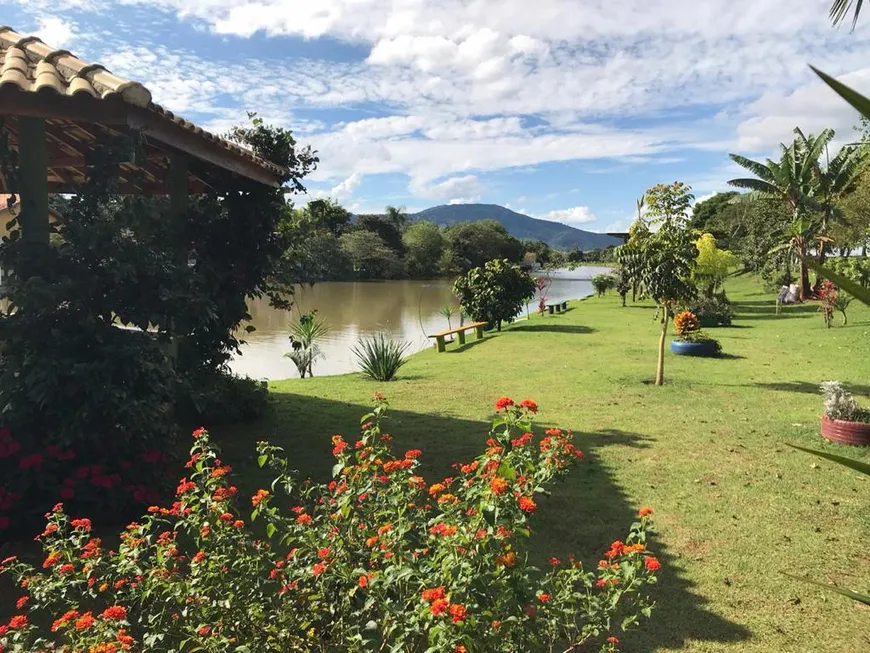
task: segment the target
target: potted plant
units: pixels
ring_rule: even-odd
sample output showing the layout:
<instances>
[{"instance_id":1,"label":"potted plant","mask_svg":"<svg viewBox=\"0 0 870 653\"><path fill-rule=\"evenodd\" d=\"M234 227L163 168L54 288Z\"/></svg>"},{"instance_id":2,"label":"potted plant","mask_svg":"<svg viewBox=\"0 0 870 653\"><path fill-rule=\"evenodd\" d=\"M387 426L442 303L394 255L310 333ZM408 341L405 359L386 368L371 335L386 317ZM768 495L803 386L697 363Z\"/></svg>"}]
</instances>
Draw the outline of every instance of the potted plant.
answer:
<instances>
[{"instance_id":1,"label":"potted plant","mask_svg":"<svg viewBox=\"0 0 870 653\"><path fill-rule=\"evenodd\" d=\"M715 356L721 352L721 346L718 341L706 335L700 328L700 324L697 317L691 311L683 311L674 318L676 337L670 344L670 348L673 353L680 355L705 356Z\"/></svg>"},{"instance_id":2,"label":"potted plant","mask_svg":"<svg viewBox=\"0 0 870 653\"><path fill-rule=\"evenodd\" d=\"M842 387L838 381L829 381L821 384L821 389L824 395L824 412L821 422L821 432L823 437L832 442L862 446L870 446L870 412L859 407L852 394Z\"/></svg>"}]
</instances>

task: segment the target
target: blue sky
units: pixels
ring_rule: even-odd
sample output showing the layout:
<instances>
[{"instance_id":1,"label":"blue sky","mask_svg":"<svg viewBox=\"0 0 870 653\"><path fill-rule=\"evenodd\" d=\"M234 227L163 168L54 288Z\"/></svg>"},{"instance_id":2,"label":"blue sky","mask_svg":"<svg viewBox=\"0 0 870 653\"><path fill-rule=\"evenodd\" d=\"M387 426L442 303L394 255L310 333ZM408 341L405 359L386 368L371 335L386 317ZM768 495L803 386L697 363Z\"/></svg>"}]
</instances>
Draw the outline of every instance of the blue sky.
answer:
<instances>
[{"instance_id":1,"label":"blue sky","mask_svg":"<svg viewBox=\"0 0 870 653\"><path fill-rule=\"evenodd\" d=\"M855 114L814 79L806 64L811 62L862 90L870 90L869 27L834 30L827 21L828 0L537 0L172 0L67 0L63 2L0 2L0 22L147 85L157 102L214 131L221 132L253 110L271 122L295 129L298 140L318 149L322 163L307 184L310 193L296 202L330 195L356 212L381 211L386 204L405 206L411 211L449 202L488 202L597 232L625 228L633 213L635 200L650 185L679 179L691 184L699 199L725 188L725 182L739 173L728 161L728 151L755 157L770 156L796 125L809 132L832 126L843 143L854 139Z\"/></svg>"}]
</instances>

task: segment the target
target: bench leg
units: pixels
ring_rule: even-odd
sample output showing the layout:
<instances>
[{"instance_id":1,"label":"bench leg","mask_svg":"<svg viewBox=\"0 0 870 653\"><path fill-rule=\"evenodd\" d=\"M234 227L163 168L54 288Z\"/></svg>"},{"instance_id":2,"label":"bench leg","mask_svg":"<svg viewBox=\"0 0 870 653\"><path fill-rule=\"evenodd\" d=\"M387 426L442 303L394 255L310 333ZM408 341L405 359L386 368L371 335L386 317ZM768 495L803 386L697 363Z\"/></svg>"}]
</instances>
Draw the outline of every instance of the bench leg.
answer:
<instances>
[{"instance_id":1,"label":"bench leg","mask_svg":"<svg viewBox=\"0 0 870 653\"><path fill-rule=\"evenodd\" d=\"M566 301L562 303L562 309L566 311L568 307L568 302Z\"/></svg>"},{"instance_id":2,"label":"bench leg","mask_svg":"<svg viewBox=\"0 0 870 653\"><path fill-rule=\"evenodd\" d=\"M458 336L459 344L462 345L466 344L466 335L464 331L459 331Z\"/></svg>"},{"instance_id":3,"label":"bench leg","mask_svg":"<svg viewBox=\"0 0 870 653\"><path fill-rule=\"evenodd\" d=\"M561 304L557 304L555 307L556 311L556 313L561 313L562 307L561 309Z\"/></svg>"},{"instance_id":4,"label":"bench leg","mask_svg":"<svg viewBox=\"0 0 870 653\"><path fill-rule=\"evenodd\" d=\"M483 338L484 336L484 330L482 326L479 326L475 328L476 338L478 340Z\"/></svg>"},{"instance_id":5,"label":"bench leg","mask_svg":"<svg viewBox=\"0 0 870 653\"><path fill-rule=\"evenodd\" d=\"M550 315L553 315L554 313L554 307L555 306L552 305L548 306L548 311Z\"/></svg>"},{"instance_id":6,"label":"bench leg","mask_svg":"<svg viewBox=\"0 0 870 653\"><path fill-rule=\"evenodd\" d=\"M446 352L446 345L444 336L436 336L436 344L438 352Z\"/></svg>"}]
</instances>

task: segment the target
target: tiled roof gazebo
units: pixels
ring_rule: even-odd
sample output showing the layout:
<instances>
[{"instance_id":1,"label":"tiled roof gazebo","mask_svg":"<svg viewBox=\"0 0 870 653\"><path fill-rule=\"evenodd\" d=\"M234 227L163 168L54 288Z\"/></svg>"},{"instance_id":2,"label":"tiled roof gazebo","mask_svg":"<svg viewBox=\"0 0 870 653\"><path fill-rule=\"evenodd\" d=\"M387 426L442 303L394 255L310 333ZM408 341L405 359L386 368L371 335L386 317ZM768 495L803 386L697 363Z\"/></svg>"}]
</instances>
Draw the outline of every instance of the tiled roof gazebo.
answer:
<instances>
[{"instance_id":1,"label":"tiled roof gazebo","mask_svg":"<svg viewBox=\"0 0 870 653\"><path fill-rule=\"evenodd\" d=\"M215 136L154 103L150 92L142 84L117 77L100 65L87 63L65 50L51 48L35 37L26 36L0 25L0 122L13 150L17 150L19 159L19 189L9 189L9 181L0 174L0 193L17 192L21 198L21 223L24 238L46 243L49 235L47 198L49 193L74 193L86 177L86 156L101 136L136 133L144 136L144 153L134 161L123 164L118 190L126 194L169 194L173 208L182 211L188 194L216 190L242 189L253 182L278 187L286 171L239 146Z\"/></svg>"}]
</instances>

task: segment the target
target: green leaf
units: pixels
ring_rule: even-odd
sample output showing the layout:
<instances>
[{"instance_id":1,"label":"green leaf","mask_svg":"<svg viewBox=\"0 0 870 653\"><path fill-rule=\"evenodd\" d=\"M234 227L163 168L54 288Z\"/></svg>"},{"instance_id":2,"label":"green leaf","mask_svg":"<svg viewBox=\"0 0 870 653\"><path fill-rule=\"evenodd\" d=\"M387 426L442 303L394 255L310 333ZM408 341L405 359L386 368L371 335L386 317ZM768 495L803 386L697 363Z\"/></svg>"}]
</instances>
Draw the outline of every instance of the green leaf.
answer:
<instances>
[{"instance_id":1,"label":"green leaf","mask_svg":"<svg viewBox=\"0 0 870 653\"><path fill-rule=\"evenodd\" d=\"M820 265L815 261L808 258L803 258L804 263L818 274L831 281L866 305L870 305L870 290L862 287L848 278Z\"/></svg>"},{"instance_id":2,"label":"green leaf","mask_svg":"<svg viewBox=\"0 0 870 653\"><path fill-rule=\"evenodd\" d=\"M811 579L782 572L787 576L793 579L812 584L837 593L862 603L866 605L870 605L870 596L857 593L853 591L837 587L826 583L822 583Z\"/></svg>"},{"instance_id":3,"label":"green leaf","mask_svg":"<svg viewBox=\"0 0 870 653\"><path fill-rule=\"evenodd\" d=\"M870 464L841 456L786 443L789 446L795 449L818 456L847 467L866 475L870 475Z\"/></svg>"},{"instance_id":4,"label":"green leaf","mask_svg":"<svg viewBox=\"0 0 870 653\"><path fill-rule=\"evenodd\" d=\"M344 463L338 462L340 463L335 464L332 469L332 475L333 477L337 477L340 473L344 467Z\"/></svg>"},{"instance_id":5,"label":"green leaf","mask_svg":"<svg viewBox=\"0 0 870 653\"><path fill-rule=\"evenodd\" d=\"M269 523L268 525L267 523L266 529L267 537L271 538L274 534L276 532L277 528L273 523Z\"/></svg>"},{"instance_id":6,"label":"green leaf","mask_svg":"<svg viewBox=\"0 0 870 653\"><path fill-rule=\"evenodd\" d=\"M870 118L870 99L832 77L812 66L810 66L813 71L840 96L844 99L862 115L866 118Z\"/></svg>"},{"instance_id":7,"label":"green leaf","mask_svg":"<svg viewBox=\"0 0 870 653\"><path fill-rule=\"evenodd\" d=\"M267 460L267 455L263 454L265 455L262 455L258 456L257 461L258 466L262 468L265 464Z\"/></svg>"},{"instance_id":8,"label":"green leaf","mask_svg":"<svg viewBox=\"0 0 870 653\"><path fill-rule=\"evenodd\" d=\"M514 481L516 480L516 472L513 466L508 463L507 461L503 461L499 466L497 472L498 475L509 480Z\"/></svg>"}]
</instances>

